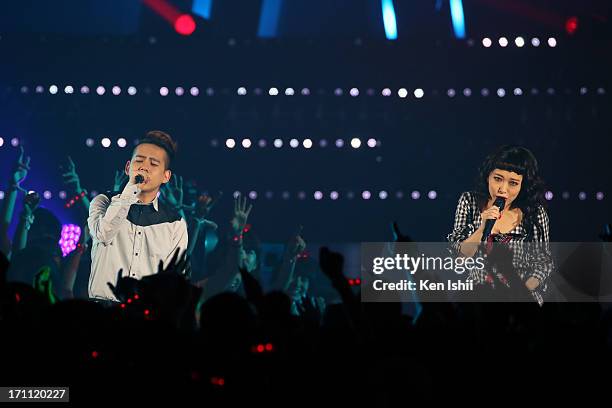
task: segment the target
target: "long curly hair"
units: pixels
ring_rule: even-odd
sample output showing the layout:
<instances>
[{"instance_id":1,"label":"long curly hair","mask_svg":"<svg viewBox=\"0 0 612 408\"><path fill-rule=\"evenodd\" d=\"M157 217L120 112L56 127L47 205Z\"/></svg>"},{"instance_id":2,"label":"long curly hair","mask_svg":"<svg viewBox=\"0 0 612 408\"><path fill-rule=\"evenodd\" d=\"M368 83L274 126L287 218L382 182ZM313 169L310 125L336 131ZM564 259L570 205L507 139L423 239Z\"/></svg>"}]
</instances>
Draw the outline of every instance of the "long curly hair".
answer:
<instances>
[{"instance_id":1,"label":"long curly hair","mask_svg":"<svg viewBox=\"0 0 612 408\"><path fill-rule=\"evenodd\" d=\"M544 196L545 185L539 173L537 160L531 151L524 147L513 145L504 145L487 157L480 167L476 184L476 192L478 196L480 208L482 212L490 198L488 180L490 173L496 169L504 170L516 173L523 176L520 192L512 204L512 208L520 208L523 213L525 227L528 237L532 237L534 225L538 230L542 228L537 221L537 215L540 208L545 205Z\"/></svg>"}]
</instances>

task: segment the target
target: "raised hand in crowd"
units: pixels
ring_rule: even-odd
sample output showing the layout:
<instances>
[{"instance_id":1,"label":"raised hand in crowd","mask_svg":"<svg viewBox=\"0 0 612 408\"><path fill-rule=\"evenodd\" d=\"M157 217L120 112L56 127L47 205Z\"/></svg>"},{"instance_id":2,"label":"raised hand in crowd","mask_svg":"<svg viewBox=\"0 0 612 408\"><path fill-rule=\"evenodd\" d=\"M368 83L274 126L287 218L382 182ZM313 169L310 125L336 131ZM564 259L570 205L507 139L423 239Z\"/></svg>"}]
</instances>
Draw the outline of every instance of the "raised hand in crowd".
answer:
<instances>
[{"instance_id":1,"label":"raised hand in crowd","mask_svg":"<svg viewBox=\"0 0 612 408\"><path fill-rule=\"evenodd\" d=\"M27 243L28 232L35 218L34 213L40 203L41 198L35 191L27 194L24 199L22 211L21 211L19 223L15 232L13 242L12 253L14 253L25 248Z\"/></svg>"},{"instance_id":2,"label":"raised hand in crowd","mask_svg":"<svg viewBox=\"0 0 612 408\"><path fill-rule=\"evenodd\" d=\"M12 223L18 191L26 191L20 185L25 179L30 169L30 157L24 158L24 148L20 147L19 155L11 173L5 195L4 200L2 200L2 207L0 221L0 249L9 259L10 257L12 244L9 235L9 227Z\"/></svg>"},{"instance_id":3,"label":"raised hand in crowd","mask_svg":"<svg viewBox=\"0 0 612 408\"><path fill-rule=\"evenodd\" d=\"M160 190L160 198L170 206L176 210L185 218L184 208L184 204L183 177L178 175L174 174L168 183L164 184Z\"/></svg>"},{"instance_id":4,"label":"raised hand in crowd","mask_svg":"<svg viewBox=\"0 0 612 408\"><path fill-rule=\"evenodd\" d=\"M231 220L231 225L233 232L237 235L241 234L243 230L247 223L248 218L252 209L252 204L249 204L247 209L247 197L239 195L235 198L234 203L234 209L233 216Z\"/></svg>"},{"instance_id":5,"label":"raised hand in crowd","mask_svg":"<svg viewBox=\"0 0 612 408\"><path fill-rule=\"evenodd\" d=\"M15 165L11 175L10 183L10 187L15 187L19 188L21 183L24 181L30 169L30 157L28 156L24 158L24 151L23 147L20 147L20 151L18 159Z\"/></svg>"},{"instance_id":6,"label":"raised hand in crowd","mask_svg":"<svg viewBox=\"0 0 612 408\"><path fill-rule=\"evenodd\" d=\"M35 275L33 285L35 290L42 294L45 298L50 304L55 304L58 300L58 299L54 292L51 277L51 269L49 266L45 266Z\"/></svg>"},{"instance_id":7,"label":"raised hand in crowd","mask_svg":"<svg viewBox=\"0 0 612 408\"><path fill-rule=\"evenodd\" d=\"M402 234L398 225L397 221L393 221L392 226L393 241L396 242L413 242L413 240L410 236Z\"/></svg>"},{"instance_id":8,"label":"raised hand in crowd","mask_svg":"<svg viewBox=\"0 0 612 408\"><path fill-rule=\"evenodd\" d=\"M76 167L75 164L70 156L68 156L67 161L65 165L60 167L65 170L62 174L62 180L68 189L68 190L74 197L78 197L78 202L80 202L82 206L86 213L88 213L90 203L85 191L82 187L80 177L76 171Z\"/></svg>"},{"instance_id":9,"label":"raised hand in crowd","mask_svg":"<svg viewBox=\"0 0 612 408\"><path fill-rule=\"evenodd\" d=\"M116 298L121 302L125 302L127 299L135 294L137 294L139 285L139 281L135 279L128 276L123 277L123 269L119 269L117 276L117 281L116 286L110 282L106 283Z\"/></svg>"},{"instance_id":10,"label":"raised hand in crowd","mask_svg":"<svg viewBox=\"0 0 612 408\"><path fill-rule=\"evenodd\" d=\"M124 186L127 182L129 178L125 173L125 171L121 170L117 170L115 173L113 187L113 191L117 192L118 191L122 191Z\"/></svg>"},{"instance_id":11,"label":"raised hand in crowd","mask_svg":"<svg viewBox=\"0 0 612 408\"><path fill-rule=\"evenodd\" d=\"M294 275L298 255L302 253L306 248L306 243L302 236L303 226L300 225L288 241L285 248L281 265L277 279L273 286L277 289L287 292L294 283L295 276Z\"/></svg>"}]
</instances>

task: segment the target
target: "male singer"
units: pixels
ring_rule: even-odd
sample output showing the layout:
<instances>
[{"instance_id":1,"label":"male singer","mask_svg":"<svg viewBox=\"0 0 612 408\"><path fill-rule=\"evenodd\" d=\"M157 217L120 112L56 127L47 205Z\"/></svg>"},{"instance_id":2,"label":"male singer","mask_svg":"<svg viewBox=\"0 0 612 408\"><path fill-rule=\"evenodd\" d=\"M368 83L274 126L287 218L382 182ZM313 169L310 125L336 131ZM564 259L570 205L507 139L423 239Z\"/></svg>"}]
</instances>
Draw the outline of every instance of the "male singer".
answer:
<instances>
[{"instance_id":1,"label":"male singer","mask_svg":"<svg viewBox=\"0 0 612 408\"><path fill-rule=\"evenodd\" d=\"M118 270L123 269L123 276L139 279L157 272L160 260L164 260L164 264L168 263L177 248L183 250L187 249L188 237L186 221L179 215L177 209L170 208L158 202L158 194L160 187L171 180L171 163L176 151L176 144L168 134L160 131L150 131L138 143L133 152L132 157L125 165L125 173L129 176L129 180L122 192L107 193L96 196L91 203L89 213L88 224L93 241L92 250L92 265L88 288L90 298L109 301L118 301L108 284L117 285Z\"/></svg>"}]
</instances>

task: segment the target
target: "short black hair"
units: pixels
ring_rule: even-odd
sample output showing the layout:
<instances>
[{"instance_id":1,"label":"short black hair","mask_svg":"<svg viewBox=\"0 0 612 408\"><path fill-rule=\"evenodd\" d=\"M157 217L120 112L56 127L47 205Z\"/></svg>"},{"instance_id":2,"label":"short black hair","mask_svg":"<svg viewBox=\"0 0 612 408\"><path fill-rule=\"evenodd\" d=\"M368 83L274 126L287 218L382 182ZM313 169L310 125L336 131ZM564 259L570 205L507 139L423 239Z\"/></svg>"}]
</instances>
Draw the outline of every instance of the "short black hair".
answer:
<instances>
[{"instance_id":1,"label":"short black hair","mask_svg":"<svg viewBox=\"0 0 612 408\"><path fill-rule=\"evenodd\" d=\"M162 131L158 130L154 130L146 133L145 137L139 139L134 149L133 155L137 147L142 144L152 144L157 146L161 148L166 152L168 160L167 159L166 168L170 170L171 163L174 159L177 151L177 144L170 135Z\"/></svg>"}]
</instances>

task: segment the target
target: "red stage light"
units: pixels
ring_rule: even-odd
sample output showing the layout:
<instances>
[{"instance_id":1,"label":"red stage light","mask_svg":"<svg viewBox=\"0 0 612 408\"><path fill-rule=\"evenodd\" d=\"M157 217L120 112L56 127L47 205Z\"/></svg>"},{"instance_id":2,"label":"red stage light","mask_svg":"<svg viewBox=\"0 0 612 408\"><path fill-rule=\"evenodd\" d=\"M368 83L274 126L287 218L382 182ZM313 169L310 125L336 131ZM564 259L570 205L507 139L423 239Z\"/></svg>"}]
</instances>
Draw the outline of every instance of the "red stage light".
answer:
<instances>
[{"instance_id":1,"label":"red stage light","mask_svg":"<svg viewBox=\"0 0 612 408\"><path fill-rule=\"evenodd\" d=\"M175 20L174 24L174 28L176 32L180 34L185 36L190 35L195 31L196 24L193 18L188 14L182 14Z\"/></svg>"},{"instance_id":2,"label":"red stage light","mask_svg":"<svg viewBox=\"0 0 612 408\"><path fill-rule=\"evenodd\" d=\"M566 32L570 35L572 35L577 31L578 27L578 18L574 16L572 16L567 19L565 23L565 28Z\"/></svg>"}]
</instances>

